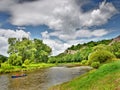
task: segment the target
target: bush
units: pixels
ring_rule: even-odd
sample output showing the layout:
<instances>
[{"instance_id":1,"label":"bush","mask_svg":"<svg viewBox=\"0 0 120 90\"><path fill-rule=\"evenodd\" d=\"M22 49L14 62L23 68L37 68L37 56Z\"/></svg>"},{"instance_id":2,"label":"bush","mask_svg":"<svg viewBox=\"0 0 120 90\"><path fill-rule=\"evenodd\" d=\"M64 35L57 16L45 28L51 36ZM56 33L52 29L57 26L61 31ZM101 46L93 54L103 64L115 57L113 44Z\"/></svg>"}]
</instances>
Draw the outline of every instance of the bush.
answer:
<instances>
[{"instance_id":1,"label":"bush","mask_svg":"<svg viewBox=\"0 0 120 90\"><path fill-rule=\"evenodd\" d=\"M2 69L6 70L13 69L13 68L10 64L4 63L2 63L1 66Z\"/></svg>"},{"instance_id":2,"label":"bush","mask_svg":"<svg viewBox=\"0 0 120 90\"><path fill-rule=\"evenodd\" d=\"M90 65L94 68L98 68L100 66L100 62L94 62Z\"/></svg>"},{"instance_id":3,"label":"bush","mask_svg":"<svg viewBox=\"0 0 120 90\"><path fill-rule=\"evenodd\" d=\"M30 60L26 59L24 62L25 65L29 65L30 64Z\"/></svg>"},{"instance_id":4,"label":"bush","mask_svg":"<svg viewBox=\"0 0 120 90\"><path fill-rule=\"evenodd\" d=\"M23 62L22 67L23 68L27 68L27 67Z\"/></svg>"},{"instance_id":5,"label":"bush","mask_svg":"<svg viewBox=\"0 0 120 90\"><path fill-rule=\"evenodd\" d=\"M15 66L21 66L22 64L22 57L15 54L11 54L8 59L8 63Z\"/></svg>"},{"instance_id":6,"label":"bush","mask_svg":"<svg viewBox=\"0 0 120 90\"><path fill-rule=\"evenodd\" d=\"M87 60L83 60L82 59L81 64L86 64L87 62Z\"/></svg>"},{"instance_id":7,"label":"bush","mask_svg":"<svg viewBox=\"0 0 120 90\"><path fill-rule=\"evenodd\" d=\"M111 59L115 58L115 55L108 51L104 50L97 50L99 51L95 51L89 55L88 59L88 63L91 65L92 62L98 62L103 63L109 60L113 60Z\"/></svg>"}]
</instances>

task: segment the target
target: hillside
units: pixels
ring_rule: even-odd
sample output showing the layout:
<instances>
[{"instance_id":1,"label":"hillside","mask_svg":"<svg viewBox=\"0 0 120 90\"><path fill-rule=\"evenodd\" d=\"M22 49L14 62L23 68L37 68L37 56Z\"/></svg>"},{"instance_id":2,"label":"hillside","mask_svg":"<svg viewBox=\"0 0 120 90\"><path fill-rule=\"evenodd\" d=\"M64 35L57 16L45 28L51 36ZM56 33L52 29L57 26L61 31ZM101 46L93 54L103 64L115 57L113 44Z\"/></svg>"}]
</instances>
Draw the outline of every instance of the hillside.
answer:
<instances>
[{"instance_id":1,"label":"hillside","mask_svg":"<svg viewBox=\"0 0 120 90\"><path fill-rule=\"evenodd\" d=\"M112 40L110 44L110 45L116 42L120 42L120 34L119 36L113 39Z\"/></svg>"},{"instance_id":2,"label":"hillside","mask_svg":"<svg viewBox=\"0 0 120 90\"><path fill-rule=\"evenodd\" d=\"M96 46L100 44L110 45L116 42L120 42L120 35L116 37L115 38L106 40L96 41L89 41L91 42L81 44L73 45L67 49L66 49L64 53L73 54L74 54L79 50L85 47L92 47Z\"/></svg>"},{"instance_id":3,"label":"hillside","mask_svg":"<svg viewBox=\"0 0 120 90\"><path fill-rule=\"evenodd\" d=\"M101 50L106 48L107 50L114 54L117 58L120 57L120 50L119 52L120 45L119 45L120 43L116 43L114 42L119 42L120 40L120 36L117 37L112 39L107 40L95 41L89 41L91 42L75 45L73 45L67 49L62 53L56 56L53 56L49 58L48 62L53 63L61 63L80 62L83 60L88 60L88 56L91 55L89 54L93 52L94 48L98 46L100 49L101 47Z\"/></svg>"},{"instance_id":4,"label":"hillside","mask_svg":"<svg viewBox=\"0 0 120 90\"><path fill-rule=\"evenodd\" d=\"M60 85L55 86L49 89L50 90L120 90L120 85L119 87L120 83L120 61L115 61L117 62L113 62L111 63L105 64L102 66L97 70L92 71L77 78L69 82L64 83Z\"/></svg>"}]
</instances>

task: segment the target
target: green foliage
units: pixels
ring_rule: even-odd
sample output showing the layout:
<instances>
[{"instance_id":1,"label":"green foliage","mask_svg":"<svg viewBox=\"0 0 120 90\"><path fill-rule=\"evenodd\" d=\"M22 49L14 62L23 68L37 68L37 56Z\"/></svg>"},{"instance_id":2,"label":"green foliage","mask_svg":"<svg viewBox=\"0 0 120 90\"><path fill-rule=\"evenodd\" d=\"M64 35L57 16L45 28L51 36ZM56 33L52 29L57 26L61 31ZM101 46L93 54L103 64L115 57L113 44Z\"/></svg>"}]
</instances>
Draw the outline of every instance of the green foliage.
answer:
<instances>
[{"instance_id":1,"label":"green foliage","mask_svg":"<svg viewBox=\"0 0 120 90\"><path fill-rule=\"evenodd\" d=\"M91 66L91 63L96 62L104 63L105 62L109 60L113 60L111 59L115 58L114 54L113 54L110 52L106 50L99 50L95 51L89 55L88 60L88 61Z\"/></svg>"},{"instance_id":2,"label":"green foliage","mask_svg":"<svg viewBox=\"0 0 120 90\"><path fill-rule=\"evenodd\" d=\"M21 40L14 38L10 38L8 39L9 45L8 53L10 54L10 55L8 59L9 63L13 65L21 65L25 62L24 61L28 59L28 60L36 62L36 63L41 62L47 62L48 58L48 54L49 56L51 52L51 48L42 42L43 41L38 39L30 40L26 38L24 38Z\"/></svg>"},{"instance_id":3,"label":"green foliage","mask_svg":"<svg viewBox=\"0 0 120 90\"><path fill-rule=\"evenodd\" d=\"M107 50L107 47L109 46L102 44L100 44L98 45L94 47L93 46L93 51L103 50Z\"/></svg>"},{"instance_id":4,"label":"green foliage","mask_svg":"<svg viewBox=\"0 0 120 90\"><path fill-rule=\"evenodd\" d=\"M30 60L26 59L24 62L25 65L29 65L30 64Z\"/></svg>"},{"instance_id":5,"label":"green foliage","mask_svg":"<svg viewBox=\"0 0 120 90\"><path fill-rule=\"evenodd\" d=\"M76 62L80 62L81 61L81 57L79 51L78 53L72 54L67 54L63 55L53 56L49 57L49 58L48 62L51 63L65 63Z\"/></svg>"},{"instance_id":6,"label":"green foliage","mask_svg":"<svg viewBox=\"0 0 120 90\"><path fill-rule=\"evenodd\" d=\"M10 64L6 63L2 63L1 66L2 69L7 70L13 69L13 68Z\"/></svg>"},{"instance_id":7,"label":"green foliage","mask_svg":"<svg viewBox=\"0 0 120 90\"><path fill-rule=\"evenodd\" d=\"M79 56L80 54L81 60L88 60L88 57L89 55L92 51L92 47L86 47L82 48L79 52L80 52Z\"/></svg>"},{"instance_id":8,"label":"green foliage","mask_svg":"<svg viewBox=\"0 0 120 90\"><path fill-rule=\"evenodd\" d=\"M8 63L12 65L19 66L17 65L22 65L22 57L15 54L11 54L8 59Z\"/></svg>"},{"instance_id":9,"label":"green foliage","mask_svg":"<svg viewBox=\"0 0 120 90\"><path fill-rule=\"evenodd\" d=\"M88 60L83 60L82 59L81 64L85 65L86 64Z\"/></svg>"},{"instance_id":10,"label":"green foliage","mask_svg":"<svg viewBox=\"0 0 120 90\"><path fill-rule=\"evenodd\" d=\"M100 66L100 62L92 62L91 66L94 68L98 68Z\"/></svg>"},{"instance_id":11,"label":"green foliage","mask_svg":"<svg viewBox=\"0 0 120 90\"><path fill-rule=\"evenodd\" d=\"M0 55L0 62L3 63L6 61L7 61L7 57L6 57L2 55Z\"/></svg>"},{"instance_id":12,"label":"green foliage","mask_svg":"<svg viewBox=\"0 0 120 90\"><path fill-rule=\"evenodd\" d=\"M120 42L116 42L112 44L111 47L112 48L111 52L113 52L116 57L119 58L120 58Z\"/></svg>"},{"instance_id":13,"label":"green foliage","mask_svg":"<svg viewBox=\"0 0 120 90\"><path fill-rule=\"evenodd\" d=\"M73 45L69 48L67 49L70 50L79 50L84 47L86 46L87 47L92 47L96 46L100 44L104 44L107 45L113 40L103 40L99 41L96 42L92 41L91 41L87 43L75 45Z\"/></svg>"},{"instance_id":14,"label":"green foliage","mask_svg":"<svg viewBox=\"0 0 120 90\"><path fill-rule=\"evenodd\" d=\"M57 56L53 56L49 58L48 62L53 63L66 63L75 62L79 62L86 59L87 60L88 59L88 55L92 52L92 48L90 47L85 47L75 53L73 54L63 54L63 53Z\"/></svg>"},{"instance_id":15,"label":"green foliage","mask_svg":"<svg viewBox=\"0 0 120 90\"><path fill-rule=\"evenodd\" d=\"M48 62L49 63L56 63L56 58L54 56L50 56L52 57L49 57Z\"/></svg>"}]
</instances>

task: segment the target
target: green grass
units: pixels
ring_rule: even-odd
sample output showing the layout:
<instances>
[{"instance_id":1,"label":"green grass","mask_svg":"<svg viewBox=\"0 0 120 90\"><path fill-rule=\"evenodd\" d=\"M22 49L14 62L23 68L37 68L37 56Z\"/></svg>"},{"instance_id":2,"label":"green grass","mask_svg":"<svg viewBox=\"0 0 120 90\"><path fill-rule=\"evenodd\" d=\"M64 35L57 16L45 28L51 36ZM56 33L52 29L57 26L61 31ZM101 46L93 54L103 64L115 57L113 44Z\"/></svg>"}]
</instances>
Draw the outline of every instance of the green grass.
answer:
<instances>
[{"instance_id":1,"label":"green grass","mask_svg":"<svg viewBox=\"0 0 120 90\"><path fill-rule=\"evenodd\" d=\"M54 64L44 63L40 63L34 64L30 63L32 64L21 66L11 66L6 64L2 67L0 68L0 72L1 74L4 73L16 72L25 71L30 71L43 68L49 68L47 67L57 66Z\"/></svg>"},{"instance_id":2,"label":"green grass","mask_svg":"<svg viewBox=\"0 0 120 90\"><path fill-rule=\"evenodd\" d=\"M99 69L91 71L69 82L64 83L60 85L55 86L50 88L50 90L120 90L120 61L116 61L114 62L102 65Z\"/></svg>"},{"instance_id":3,"label":"green grass","mask_svg":"<svg viewBox=\"0 0 120 90\"><path fill-rule=\"evenodd\" d=\"M83 65L79 62L72 62L70 63L58 63L55 65L60 66L72 67L81 66Z\"/></svg>"}]
</instances>

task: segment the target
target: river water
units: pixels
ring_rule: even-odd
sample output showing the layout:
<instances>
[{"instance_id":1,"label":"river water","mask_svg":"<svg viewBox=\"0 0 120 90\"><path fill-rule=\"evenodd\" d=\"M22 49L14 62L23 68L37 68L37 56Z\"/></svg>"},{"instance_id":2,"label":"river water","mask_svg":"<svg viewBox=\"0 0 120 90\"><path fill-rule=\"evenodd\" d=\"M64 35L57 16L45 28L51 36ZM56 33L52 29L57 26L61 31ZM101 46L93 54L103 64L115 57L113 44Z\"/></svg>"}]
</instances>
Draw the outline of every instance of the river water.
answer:
<instances>
[{"instance_id":1,"label":"river water","mask_svg":"<svg viewBox=\"0 0 120 90\"><path fill-rule=\"evenodd\" d=\"M12 79L11 76L11 75L15 74L17 73L15 73L0 75L0 90L46 90L50 87L54 85L60 84L64 82L68 81L86 72L90 70L92 68L85 66L82 66L78 67L74 67L70 68L64 67L54 67L46 69L42 69L31 72L26 72L27 76L25 77L16 78Z\"/></svg>"}]
</instances>

